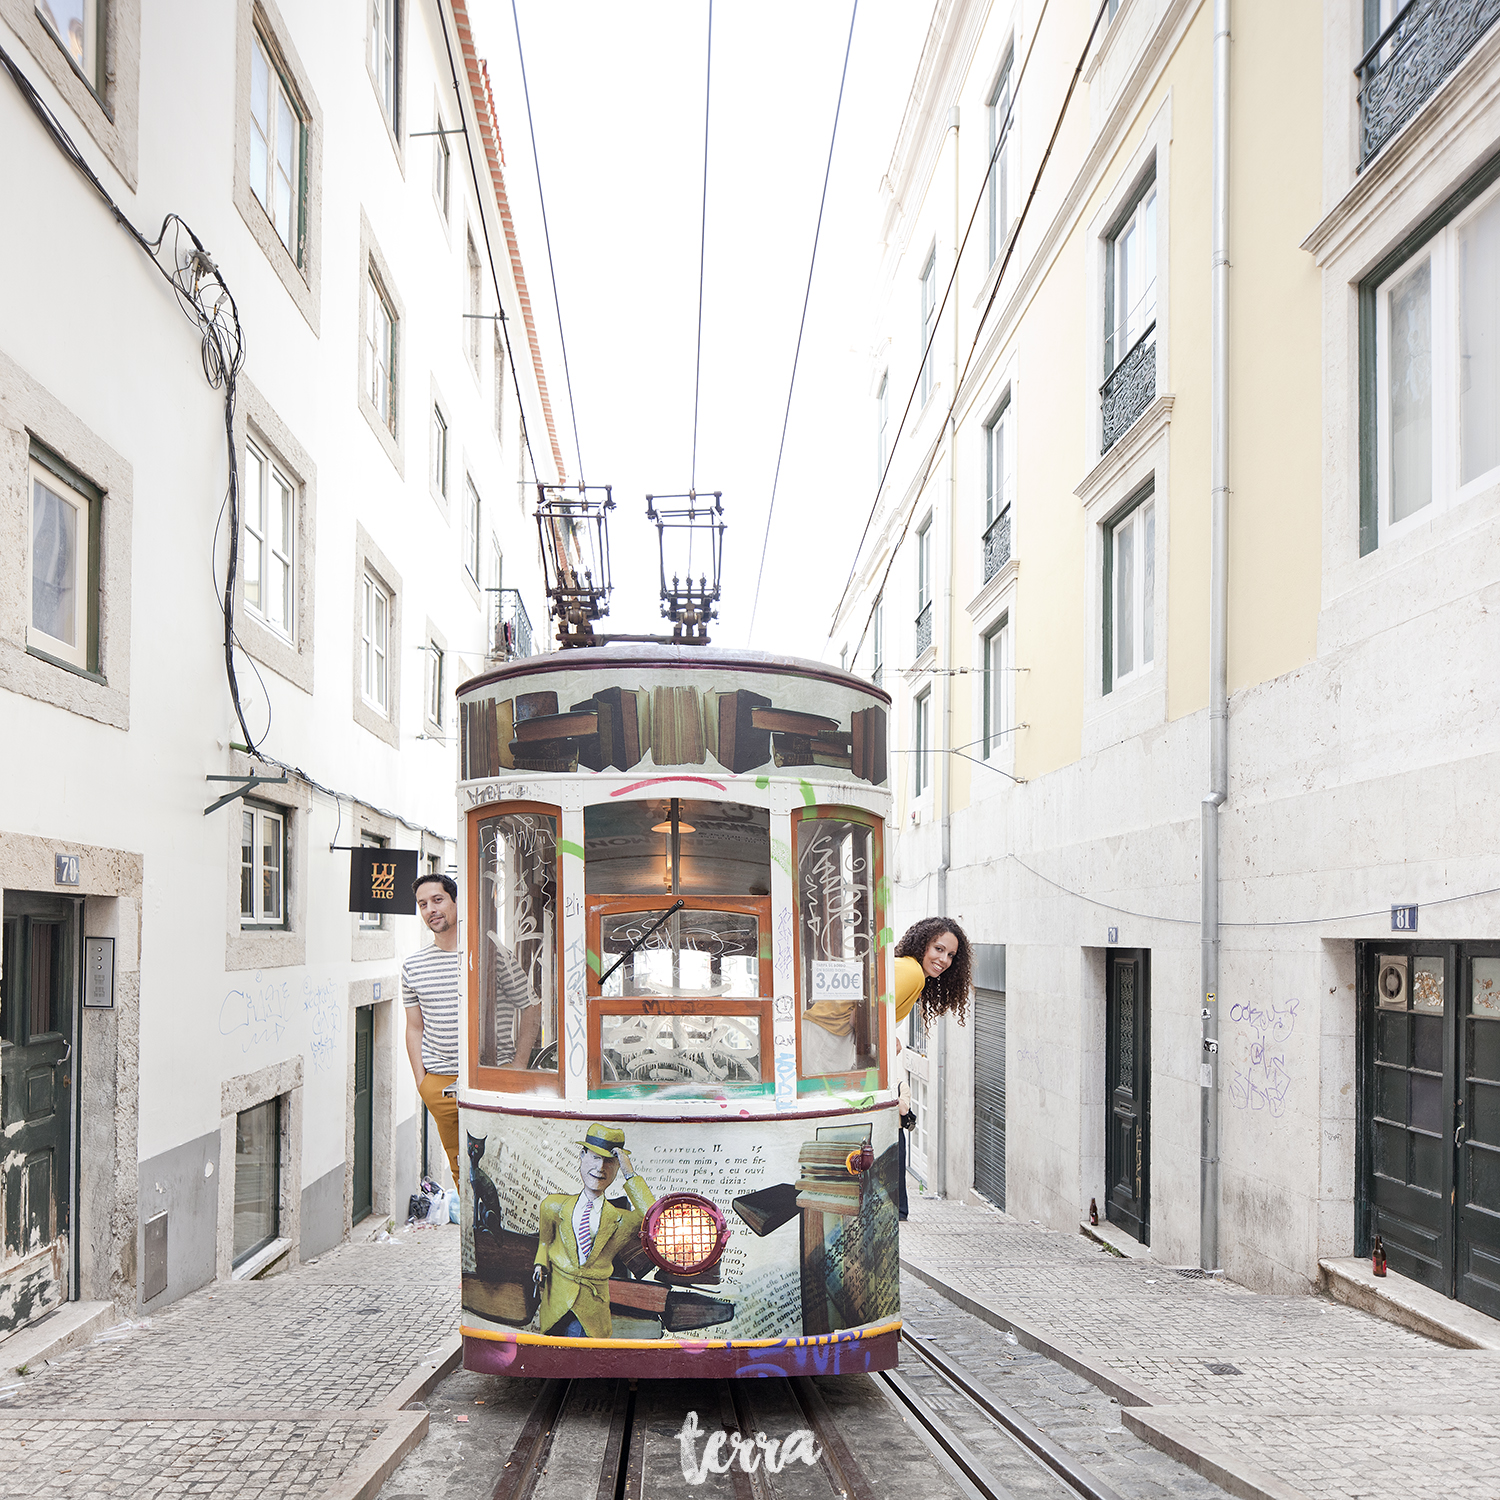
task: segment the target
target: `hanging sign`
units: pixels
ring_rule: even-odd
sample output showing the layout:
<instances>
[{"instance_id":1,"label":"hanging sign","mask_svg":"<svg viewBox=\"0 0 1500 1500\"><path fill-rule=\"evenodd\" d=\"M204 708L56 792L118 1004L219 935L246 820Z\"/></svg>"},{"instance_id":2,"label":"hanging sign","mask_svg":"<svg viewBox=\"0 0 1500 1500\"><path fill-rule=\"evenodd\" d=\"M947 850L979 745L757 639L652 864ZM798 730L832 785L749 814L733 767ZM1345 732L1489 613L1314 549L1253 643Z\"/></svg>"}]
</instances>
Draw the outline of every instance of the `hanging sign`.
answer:
<instances>
[{"instance_id":1,"label":"hanging sign","mask_svg":"<svg viewBox=\"0 0 1500 1500\"><path fill-rule=\"evenodd\" d=\"M351 850L349 911L360 913L387 913L411 915L416 911L415 895L412 888L418 872L418 855L416 850L399 850L375 847L359 847Z\"/></svg>"}]
</instances>

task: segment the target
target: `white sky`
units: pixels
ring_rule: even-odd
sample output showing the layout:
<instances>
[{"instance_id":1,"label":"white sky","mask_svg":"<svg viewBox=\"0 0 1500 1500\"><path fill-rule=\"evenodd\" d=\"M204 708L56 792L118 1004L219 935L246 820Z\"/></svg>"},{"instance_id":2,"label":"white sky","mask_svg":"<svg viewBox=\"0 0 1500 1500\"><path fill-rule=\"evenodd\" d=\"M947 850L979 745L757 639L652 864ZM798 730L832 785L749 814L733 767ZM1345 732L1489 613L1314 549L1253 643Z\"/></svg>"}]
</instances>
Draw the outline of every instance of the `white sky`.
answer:
<instances>
[{"instance_id":1,"label":"white sky","mask_svg":"<svg viewBox=\"0 0 1500 1500\"><path fill-rule=\"evenodd\" d=\"M721 621L710 631L715 643L837 659L828 626L876 485L871 353L879 273L879 192L931 15L925 0L860 0L754 638L746 638L851 10L846 0L716 0L714 27L697 489L723 491L726 522ZM607 630L660 631L655 529L645 518L645 494L686 493L690 480L703 150L707 1L519 0L521 31L587 481L615 486L611 535L615 592ZM490 64L511 199L569 480L578 474L509 0L469 0L477 48Z\"/></svg>"}]
</instances>

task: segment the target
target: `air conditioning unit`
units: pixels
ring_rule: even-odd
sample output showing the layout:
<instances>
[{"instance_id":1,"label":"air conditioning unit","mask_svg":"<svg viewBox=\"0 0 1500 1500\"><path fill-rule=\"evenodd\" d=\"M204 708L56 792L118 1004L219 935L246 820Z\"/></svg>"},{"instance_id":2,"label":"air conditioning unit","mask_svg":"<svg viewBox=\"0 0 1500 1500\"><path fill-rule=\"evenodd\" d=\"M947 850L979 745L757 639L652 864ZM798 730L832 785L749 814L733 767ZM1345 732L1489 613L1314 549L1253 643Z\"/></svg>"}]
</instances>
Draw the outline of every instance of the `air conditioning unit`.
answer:
<instances>
[{"instance_id":1,"label":"air conditioning unit","mask_svg":"<svg viewBox=\"0 0 1500 1500\"><path fill-rule=\"evenodd\" d=\"M1381 1008L1405 1011L1408 1007L1409 980L1408 971L1408 957L1382 955L1378 958L1376 988L1377 1004Z\"/></svg>"}]
</instances>

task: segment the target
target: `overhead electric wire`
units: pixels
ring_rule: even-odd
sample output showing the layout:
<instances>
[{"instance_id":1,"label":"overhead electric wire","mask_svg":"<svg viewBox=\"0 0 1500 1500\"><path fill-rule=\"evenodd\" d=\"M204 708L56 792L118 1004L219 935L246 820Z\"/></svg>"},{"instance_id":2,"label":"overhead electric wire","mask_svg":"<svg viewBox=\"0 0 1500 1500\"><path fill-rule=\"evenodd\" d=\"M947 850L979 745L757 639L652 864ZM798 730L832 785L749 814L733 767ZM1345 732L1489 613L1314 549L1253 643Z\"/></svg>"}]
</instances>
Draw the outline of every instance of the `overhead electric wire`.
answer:
<instances>
[{"instance_id":1,"label":"overhead electric wire","mask_svg":"<svg viewBox=\"0 0 1500 1500\"><path fill-rule=\"evenodd\" d=\"M766 525L747 639L748 644L752 637L766 560L771 526L788 428L794 389L808 309L839 121L859 0L854 0L839 87L810 261L806 288L789 383L787 400L767 514Z\"/></svg>"},{"instance_id":2,"label":"overhead electric wire","mask_svg":"<svg viewBox=\"0 0 1500 1500\"><path fill-rule=\"evenodd\" d=\"M706 61L702 205L700 228L700 259L692 445L690 472L690 491L696 492L696 461L698 438L703 312L706 248L706 216L708 181L711 84L713 0L709 0L708 13Z\"/></svg>"},{"instance_id":3,"label":"overhead electric wire","mask_svg":"<svg viewBox=\"0 0 1500 1500\"><path fill-rule=\"evenodd\" d=\"M989 188L991 172L1008 133L1020 92L1050 1L1043 0L1022 65L1012 89L1003 126L996 131L996 146L992 152L982 186L954 260L954 264L898 428L844 586L830 626L830 637L857 570L860 556L879 507L879 498L921 381L921 371L936 338L942 314L955 283L965 247ZM1022 210L1009 234L1004 257L994 277L990 296L978 321L962 372L956 381L939 433L951 417L989 317L1057 140L1098 29L1106 13L1109 0L1101 0ZM939 445L935 439L911 507L890 555L879 589L852 653L856 657L870 626L898 552L925 490Z\"/></svg>"},{"instance_id":4,"label":"overhead electric wire","mask_svg":"<svg viewBox=\"0 0 1500 1500\"><path fill-rule=\"evenodd\" d=\"M579 483L583 483L584 475L573 391L554 262L531 105L516 0L512 0L512 10L534 165L556 315L577 460Z\"/></svg>"}]
</instances>

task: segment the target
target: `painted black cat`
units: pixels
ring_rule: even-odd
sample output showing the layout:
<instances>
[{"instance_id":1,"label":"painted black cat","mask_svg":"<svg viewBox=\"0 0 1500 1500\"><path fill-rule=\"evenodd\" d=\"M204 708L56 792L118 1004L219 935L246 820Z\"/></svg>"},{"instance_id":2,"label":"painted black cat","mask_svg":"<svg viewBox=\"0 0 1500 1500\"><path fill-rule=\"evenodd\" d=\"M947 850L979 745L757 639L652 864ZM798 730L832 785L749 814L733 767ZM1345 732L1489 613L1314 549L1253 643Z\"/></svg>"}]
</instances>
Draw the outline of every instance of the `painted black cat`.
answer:
<instances>
[{"instance_id":1,"label":"painted black cat","mask_svg":"<svg viewBox=\"0 0 1500 1500\"><path fill-rule=\"evenodd\" d=\"M470 1181L473 1189L474 1211L474 1226L476 1234L498 1235L504 1227L504 1216L496 1187L480 1165L487 1146L487 1139L467 1134L467 1149L470 1165Z\"/></svg>"}]
</instances>

